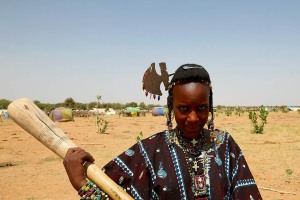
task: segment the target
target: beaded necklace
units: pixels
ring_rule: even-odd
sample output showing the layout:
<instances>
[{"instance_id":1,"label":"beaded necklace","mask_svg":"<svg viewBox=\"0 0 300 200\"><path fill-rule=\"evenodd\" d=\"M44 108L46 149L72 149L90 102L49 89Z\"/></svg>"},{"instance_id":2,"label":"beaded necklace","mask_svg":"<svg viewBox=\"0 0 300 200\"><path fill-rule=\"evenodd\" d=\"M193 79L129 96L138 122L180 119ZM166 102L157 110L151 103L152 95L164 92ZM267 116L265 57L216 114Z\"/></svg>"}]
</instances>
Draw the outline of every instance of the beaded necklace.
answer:
<instances>
[{"instance_id":1,"label":"beaded necklace","mask_svg":"<svg viewBox=\"0 0 300 200\"><path fill-rule=\"evenodd\" d=\"M194 194L194 197L203 197L207 196L207 191L205 173L207 173L207 168L206 170L208 163L207 154L206 152L211 146L207 144L207 143L204 131L201 132L200 137L201 138L190 140L184 137L182 133L177 129L175 129L179 147L181 147L184 153L185 159L187 163L189 173L192 179L192 190ZM200 162L200 166L198 165Z\"/></svg>"}]
</instances>

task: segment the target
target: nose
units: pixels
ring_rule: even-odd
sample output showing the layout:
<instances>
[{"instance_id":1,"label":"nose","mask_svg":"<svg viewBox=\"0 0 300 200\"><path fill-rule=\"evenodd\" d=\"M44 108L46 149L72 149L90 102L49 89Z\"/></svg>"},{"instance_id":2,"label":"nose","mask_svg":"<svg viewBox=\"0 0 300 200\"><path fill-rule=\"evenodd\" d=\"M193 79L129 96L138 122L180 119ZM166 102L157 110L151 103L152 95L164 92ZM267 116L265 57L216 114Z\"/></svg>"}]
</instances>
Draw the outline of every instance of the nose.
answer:
<instances>
[{"instance_id":1,"label":"nose","mask_svg":"<svg viewBox=\"0 0 300 200\"><path fill-rule=\"evenodd\" d=\"M198 122L199 120L199 116L198 118L197 112L193 111L191 111L188 117L188 121L193 122Z\"/></svg>"}]
</instances>

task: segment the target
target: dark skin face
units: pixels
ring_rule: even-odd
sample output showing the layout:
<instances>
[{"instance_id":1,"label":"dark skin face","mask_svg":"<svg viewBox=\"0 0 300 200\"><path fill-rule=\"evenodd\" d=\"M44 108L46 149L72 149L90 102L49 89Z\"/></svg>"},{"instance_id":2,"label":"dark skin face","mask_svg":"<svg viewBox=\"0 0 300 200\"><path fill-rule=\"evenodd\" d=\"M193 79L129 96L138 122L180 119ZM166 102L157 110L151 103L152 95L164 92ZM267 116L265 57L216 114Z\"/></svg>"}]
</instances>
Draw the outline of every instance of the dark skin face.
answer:
<instances>
[{"instance_id":1,"label":"dark skin face","mask_svg":"<svg viewBox=\"0 0 300 200\"><path fill-rule=\"evenodd\" d=\"M201 134L201 132L206 123L208 119L209 113L209 90L208 86L206 86L200 83L189 83L185 84L179 84L174 86L173 91L173 109L176 122L178 127L185 136L191 139L194 138L198 138Z\"/></svg>"}]
</instances>

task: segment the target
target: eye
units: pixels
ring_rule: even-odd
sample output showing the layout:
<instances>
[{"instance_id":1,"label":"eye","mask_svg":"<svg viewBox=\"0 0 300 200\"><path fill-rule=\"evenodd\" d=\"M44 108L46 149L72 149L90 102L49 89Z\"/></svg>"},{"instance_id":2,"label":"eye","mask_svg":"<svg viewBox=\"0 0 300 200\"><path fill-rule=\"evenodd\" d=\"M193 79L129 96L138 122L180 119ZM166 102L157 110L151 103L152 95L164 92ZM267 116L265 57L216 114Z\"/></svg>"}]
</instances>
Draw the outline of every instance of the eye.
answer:
<instances>
[{"instance_id":1,"label":"eye","mask_svg":"<svg viewBox=\"0 0 300 200\"><path fill-rule=\"evenodd\" d=\"M207 109L207 106L203 105L199 106L198 105L198 110L203 110Z\"/></svg>"},{"instance_id":2,"label":"eye","mask_svg":"<svg viewBox=\"0 0 300 200\"><path fill-rule=\"evenodd\" d=\"M186 106L179 106L178 109L180 112L187 112L188 111L188 107Z\"/></svg>"}]
</instances>

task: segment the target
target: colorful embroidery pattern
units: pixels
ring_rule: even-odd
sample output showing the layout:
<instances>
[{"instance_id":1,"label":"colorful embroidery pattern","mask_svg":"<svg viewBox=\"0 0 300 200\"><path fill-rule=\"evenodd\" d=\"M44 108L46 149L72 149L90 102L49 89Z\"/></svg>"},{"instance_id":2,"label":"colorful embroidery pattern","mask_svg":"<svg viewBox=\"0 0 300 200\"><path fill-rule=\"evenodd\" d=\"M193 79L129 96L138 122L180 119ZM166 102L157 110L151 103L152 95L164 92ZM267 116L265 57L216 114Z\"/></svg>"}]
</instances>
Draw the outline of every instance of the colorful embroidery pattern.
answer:
<instances>
[{"instance_id":1,"label":"colorful embroidery pattern","mask_svg":"<svg viewBox=\"0 0 300 200\"><path fill-rule=\"evenodd\" d=\"M181 199L187 199L186 191L185 188L185 184L184 184L182 172L181 167L179 163L178 156L176 151L174 147L171 143L169 139L169 134L166 130L165 135L165 140L168 145L170 152L171 152L172 160L174 164L176 174L179 186L181 197Z\"/></svg>"},{"instance_id":2,"label":"colorful embroidery pattern","mask_svg":"<svg viewBox=\"0 0 300 200\"><path fill-rule=\"evenodd\" d=\"M119 184L124 188L132 188L127 191L136 199L193 199L197 198L218 199L231 199L233 195L237 199L244 199L245 195L248 197L252 196L255 199L261 199L260 195L252 175L243 156L242 152L238 146L227 132L221 131L216 131L211 135L214 143L209 143L209 137L206 138L209 147L202 151L197 160L196 166L192 161L189 168L183 149L176 143L171 143L168 131L164 131L144 140L138 142L129 149L132 150L122 154L112 162L108 163L104 168L107 175L115 179L119 177L119 174L129 174L128 177L124 175L124 180ZM191 169L195 171L195 177L189 175L189 169ZM141 173L143 177L140 179ZM197 157L197 155L192 156Z\"/></svg>"},{"instance_id":3,"label":"colorful embroidery pattern","mask_svg":"<svg viewBox=\"0 0 300 200\"><path fill-rule=\"evenodd\" d=\"M146 151L145 150L141 141L138 142L138 143L141 153L143 156L145 160L146 164L146 166L150 169L152 182L154 183L156 178L155 172L152 164Z\"/></svg>"},{"instance_id":4,"label":"colorful embroidery pattern","mask_svg":"<svg viewBox=\"0 0 300 200\"><path fill-rule=\"evenodd\" d=\"M122 160L117 157L117 158L114 159L114 160L125 172L131 176L133 176L133 173Z\"/></svg>"}]
</instances>

